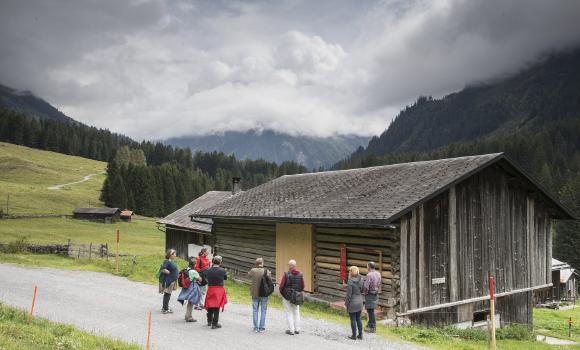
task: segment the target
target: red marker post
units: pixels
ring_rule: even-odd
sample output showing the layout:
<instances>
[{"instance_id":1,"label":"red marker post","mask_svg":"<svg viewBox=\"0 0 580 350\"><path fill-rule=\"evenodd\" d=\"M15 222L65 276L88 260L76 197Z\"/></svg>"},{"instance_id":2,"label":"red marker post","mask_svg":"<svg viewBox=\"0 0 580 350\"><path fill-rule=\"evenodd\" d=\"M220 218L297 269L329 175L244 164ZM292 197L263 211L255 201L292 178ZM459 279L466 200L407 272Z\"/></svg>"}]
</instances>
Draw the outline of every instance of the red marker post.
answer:
<instances>
[{"instance_id":1,"label":"red marker post","mask_svg":"<svg viewBox=\"0 0 580 350\"><path fill-rule=\"evenodd\" d=\"M28 319L29 321L29 323L32 319L32 315L34 310L36 297L37 293L37 286L35 286L33 295L31 307Z\"/></svg>"},{"instance_id":2,"label":"red marker post","mask_svg":"<svg viewBox=\"0 0 580 350\"><path fill-rule=\"evenodd\" d=\"M151 345L150 341L151 331L151 323L152 315L150 311L148 314L148 328L147 337L146 346L146 350L150 350L150 345Z\"/></svg>"},{"instance_id":3,"label":"red marker post","mask_svg":"<svg viewBox=\"0 0 580 350\"><path fill-rule=\"evenodd\" d=\"M118 276L119 272L119 248L120 236L120 232L118 229L116 232L116 273Z\"/></svg>"},{"instance_id":4,"label":"red marker post","mask_svg":"<svg viewBox=\"0 0 580 350\"><path fill-rule=\"evenodd\" d=\"M495 306L494 279L490 274L489 278L489 282L490 304L490 312L491 330L491 334L490 349L492 350L496 350L496 341L495 318Z\"/></svg>"}]
</instances>

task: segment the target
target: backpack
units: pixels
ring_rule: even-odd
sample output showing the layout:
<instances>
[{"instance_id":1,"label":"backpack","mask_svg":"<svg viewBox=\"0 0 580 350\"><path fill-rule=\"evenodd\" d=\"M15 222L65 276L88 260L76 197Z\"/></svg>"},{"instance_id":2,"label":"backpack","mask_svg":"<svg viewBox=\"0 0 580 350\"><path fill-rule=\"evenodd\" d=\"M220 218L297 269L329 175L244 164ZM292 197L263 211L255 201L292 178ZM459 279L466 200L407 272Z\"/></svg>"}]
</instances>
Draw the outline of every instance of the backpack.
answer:
<instances>
[{"instance_id":1,"label":"backpack","mask_svg":"<svg viewBox=\"0 0 580 350\"><path fill-rule=\"evenodd\" d=\"M291 303L295 305L302 305L304 302L304 297L303 292L299 291L296 290L291 288L285 287L282 293L285 299L287 299ZM291 275L287 271L286 276L286 284L290 283Z\"/></svg>"},{"instance_id":2,"label":"backpack","mask_svg":"<svg viewBox=\"0 0 580 350\"><path fill-rule=\"evenodd\" d=\"M178 277L178 286L186 289L190 287L191 281L189 277L189 269L187 268L180 271L179 270Z\"/></svg>"},{"instance_id":3,"label":"backpack","mask_svg":"<svg viewBox=\"0 0 580 350\"><path fill-rule=\"evenodd\" d=\"M268 270L264 268L264 273L260 281L259 292L259 296L262 297L267 297L271 295L274 291L274 285L272 280L268 275Z\"/></svg>"}]
</instances>

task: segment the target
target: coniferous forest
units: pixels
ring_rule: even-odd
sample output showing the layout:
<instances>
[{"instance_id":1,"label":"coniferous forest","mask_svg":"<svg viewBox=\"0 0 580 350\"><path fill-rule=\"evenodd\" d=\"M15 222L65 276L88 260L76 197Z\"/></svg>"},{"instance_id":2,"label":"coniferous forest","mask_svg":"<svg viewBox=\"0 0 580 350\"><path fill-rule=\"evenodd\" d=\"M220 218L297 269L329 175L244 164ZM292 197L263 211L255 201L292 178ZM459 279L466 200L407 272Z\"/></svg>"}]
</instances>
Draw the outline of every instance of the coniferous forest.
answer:
<instances>
[{"instance_id":1,"label":"coniferous forest","mask_svg":"<svg viewBox=\"0 0 580 350\"><path fill-rule=\"evenodd\" d=\"M50 119L35 119L10 111L0 111L0 141L108 162L107 175L100 198L107 206L134 209L139 215L152 216L164 216L210 190L231 190L231 177L242 177L242 188L251 188L281 175L307 172L306 168L294 162L285 162L278 164L261 160L238 160L233 156L218 152L205 153L199 152L194 154L187 148L176 148L159 143L144 142L138 143L128 137L78 123L67 123Z\"/></svg>"},{"instance_id":2,"label":"coniferous forest","mask_svg":"<svg viewBox=\"0 0 580 350\"><path fill-rule=\"evenodd\" d=\"M344 169L499 152L503 152L530 174L559 199L580 219L580 97L580 49L554 56L509 78L489 84L471 87L438 100L430 97L421 97L412 105L404 109L381 135L372 139L367 148L360 148L348 158L336 164L334 169ZM580 268L580 221L560 221L555 225L554 256Z\"/></svg>"}]
</instances>

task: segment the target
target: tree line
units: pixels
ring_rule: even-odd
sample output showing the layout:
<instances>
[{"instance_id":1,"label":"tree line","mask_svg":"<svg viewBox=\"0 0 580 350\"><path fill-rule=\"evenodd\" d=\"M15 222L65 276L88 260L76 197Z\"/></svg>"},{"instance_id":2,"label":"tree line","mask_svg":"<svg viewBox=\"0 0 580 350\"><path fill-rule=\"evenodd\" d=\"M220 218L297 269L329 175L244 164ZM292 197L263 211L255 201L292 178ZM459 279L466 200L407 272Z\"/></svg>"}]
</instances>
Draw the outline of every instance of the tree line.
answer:
<instances>
[{"instance_id":1,"label":"tree line","mask_svg":"<svg viewBox=\"0 0 580 350\"><path fill-rule=\"evenodd\" d=\"M101 199L106 206L132 209L142 216L165 216L210 190L230 190L232 177L241 177L243 188L251 188L282 175L308 172L305 167L289 160L280 164L261 160L238 160L232 155L227 155L221 152L193 152L188 148L172 147L159 142L155 143L147 141L139 143L126 136L78 123L69 123L48 119L35 119L16 112L0 110L0 141L108 162L106 177L101 194Z\"/></svg>"}]
</instances>

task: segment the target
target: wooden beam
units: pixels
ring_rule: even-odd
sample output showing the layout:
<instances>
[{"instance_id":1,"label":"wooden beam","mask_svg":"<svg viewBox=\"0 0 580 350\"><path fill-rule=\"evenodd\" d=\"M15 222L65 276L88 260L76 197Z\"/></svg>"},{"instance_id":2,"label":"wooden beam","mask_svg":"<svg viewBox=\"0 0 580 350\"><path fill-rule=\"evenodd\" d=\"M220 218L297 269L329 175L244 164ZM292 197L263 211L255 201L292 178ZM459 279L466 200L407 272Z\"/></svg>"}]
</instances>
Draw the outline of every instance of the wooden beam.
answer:
<instances>
[{"instance_id":1,"label":"wooden beam","mask_svg":"<svg viewBox=\"0 0 580 350\"><path fill-rule=\"evenodd\" d=\"M450 301L453 302L458 300L458 267L457 262L458 262L457 239L457 225L456 202L456 191L455 186L451 186L449 190L449 215L448 219L449 223L449 281L448 281L450 297Z\"/></svg>"},{"instance_id":2,"label":"wooden beam","mask_svg":"<svg viewBox=\"0 0 580 350\"><path fill-rule=\"evenodd\" d=\"M419 222L418 225L419 229L418 236L418 278L419 298L418 303L419 307L423 307L428 304L427 297L428 294L425 283L426 276L427 270L426 272L425 250L426 250L425 243L424 220L424 206L425 205L421 204L418 209L418 218Z\"/></svg>"},{"instance_id":3,"label":"wooden beam","mask_svg":"<svg viewBox=\"0 0 580 350\"><path fill-rule=\"evenodd\" d=\"M401 220L400 233L401 231L400 256L400 307L401 311L406 311L408 308L408 291L409 293L408 284L408 221L405 215Z\"/></svg>"},{"instance_id":4,"label":"wooden beam","mask_svg":"<svg viewBox=\"0 0 580 350\"><path fill-rule=\"evenodd\" d=\"M467 299L459 301L440 304L426 307L413 309L402 313L397 313L397 316L403 316L441 309L441 308L445 308L462 305L489 300L489 295L485 296ZM525 293L536 290L541 289L552 287L552 283L544 285L539 286L524 288L508 292L496 293L494 298L498 298L521 293Z\"/></svg>"},{"instance_id":5,"label":"wooden beam","mask_svg":"<svg viewBox=\"0 0 580 350\"><path fill-rule=\"evenodd\" d=\"M417 233L417 210L415 207L412 211L410 226L409 239L409 302L409 306L411 309L415 309L418 307L417 298Z\"/></svg>"}]
</instances>

